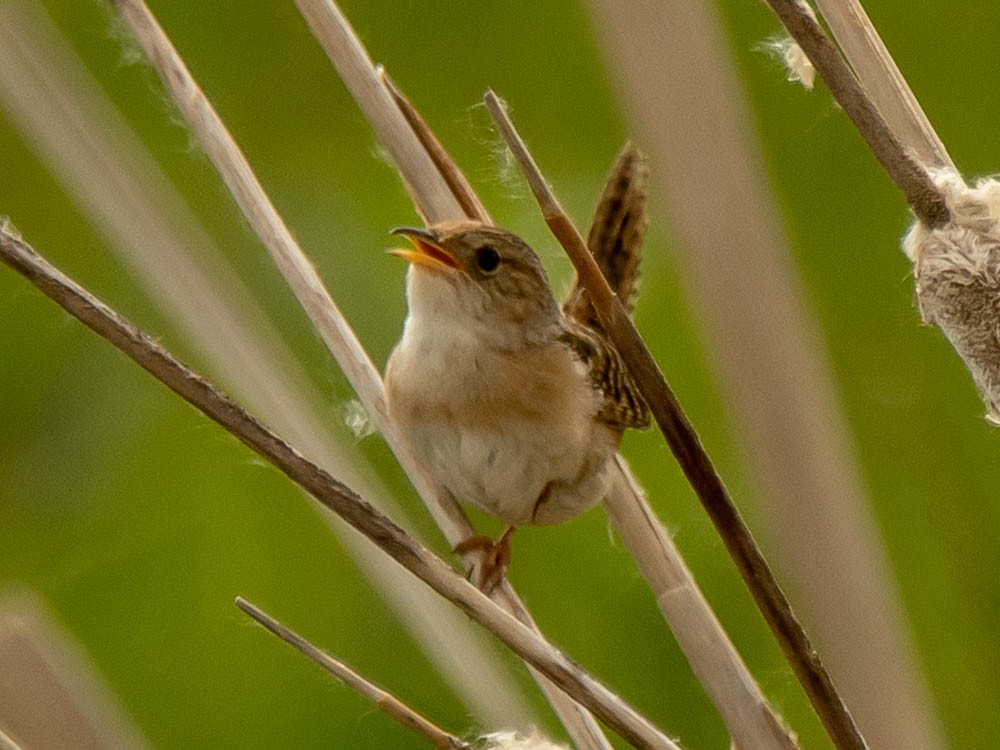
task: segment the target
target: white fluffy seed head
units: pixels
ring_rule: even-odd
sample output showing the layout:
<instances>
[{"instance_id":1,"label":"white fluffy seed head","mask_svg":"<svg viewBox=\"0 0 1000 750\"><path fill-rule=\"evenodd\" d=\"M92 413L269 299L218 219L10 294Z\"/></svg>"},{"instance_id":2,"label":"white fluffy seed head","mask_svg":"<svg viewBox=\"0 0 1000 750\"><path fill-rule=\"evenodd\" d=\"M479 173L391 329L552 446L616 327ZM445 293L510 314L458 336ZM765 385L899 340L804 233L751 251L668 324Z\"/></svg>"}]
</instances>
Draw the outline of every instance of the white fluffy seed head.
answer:
<instances>
[{"instance_id":1,"label":"white fluffy seed head","mask_svg":"<svg viewBox=\"0 0 1000 750\"><path fill-rule=\"evenodd\" d=\"M353 399L346 402L342 408L342 414L344 423L351 431L354 435L356 439L360 440L374 433L375 428L368 412L362 403L358 399Z\"/></svg>"},{"instance_id":2,"label":"white fluffy seed head","mask_svg":"<svg viewBox=\"0 0 1000 750\"><path fill-rule=\"evenodd\" d=\"M982 394L987 408L987 420L1000 426L1000 270L1000 180L985 177L970 187L952 170L931 170L931 177L945 197L951 216L947 225L931 228L916 220L903 237L902 248L914 265L914 275L919 308L924 321L938 326L965 362Z\"/></svg>"},{"instance_id":3,"label":"white fluffy seed head","mask_svg":"<svg viewBox=\"0 0 1000 750\"><path fill-rule=\"evenodd\" d=\"M537 731L533 731L528 737L515 732L498 732L485 735L480 738L483 750L569 750L566 746L549 741L540 735Z\"/></svg>"}]
</instances>

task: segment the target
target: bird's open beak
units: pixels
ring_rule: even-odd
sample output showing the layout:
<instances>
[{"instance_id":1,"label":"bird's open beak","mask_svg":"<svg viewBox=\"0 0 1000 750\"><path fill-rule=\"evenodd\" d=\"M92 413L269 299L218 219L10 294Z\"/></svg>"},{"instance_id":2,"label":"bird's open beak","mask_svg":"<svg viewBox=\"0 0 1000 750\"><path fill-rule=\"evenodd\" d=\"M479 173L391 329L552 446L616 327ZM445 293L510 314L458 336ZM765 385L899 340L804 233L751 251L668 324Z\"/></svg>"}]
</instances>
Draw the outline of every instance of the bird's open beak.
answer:
<instances>
[{"instance_id":1,"label":"bird's open beak","mask_svg":"<svg viewBox=\"0 0 1000 750\"><path fill-rule=\"evenodd\" d=\"M416 265L435 268L444 267L461 270L461 266L455 256L440 245L433 233L425 229L405 227L399 227L391 230L390 234L407 236L413 245L415 249L398 248L390 249L386 252L402 258Z\"/></svg>"}]
</instances>

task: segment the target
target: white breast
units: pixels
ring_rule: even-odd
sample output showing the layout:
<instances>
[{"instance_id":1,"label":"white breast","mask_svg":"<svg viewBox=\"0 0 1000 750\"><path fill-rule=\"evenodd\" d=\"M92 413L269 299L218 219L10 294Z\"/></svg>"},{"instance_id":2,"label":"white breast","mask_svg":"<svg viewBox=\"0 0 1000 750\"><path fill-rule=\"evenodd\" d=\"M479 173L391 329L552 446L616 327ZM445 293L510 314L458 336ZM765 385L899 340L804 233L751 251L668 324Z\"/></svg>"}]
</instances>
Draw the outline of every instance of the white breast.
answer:
<instances>
[{"instance_id":1,"label":"white breast","mask_svg":"<svg viewBox=\"0 0 1000 750\"><path fill-rule=\"evenodd\" d=\"M598 404L579 364L568 349L558 342L509 355L486 344L473 328L436 315L434 321L413 317L413 309L402 338L392 354L385 374L389 413L409 443L412 451L434 480L450 491L458 500L471 503L513 525L560 523L600 502L606 489L606 463L617 447L618 434L593 419Z\"/></svg>"}]
</instances>

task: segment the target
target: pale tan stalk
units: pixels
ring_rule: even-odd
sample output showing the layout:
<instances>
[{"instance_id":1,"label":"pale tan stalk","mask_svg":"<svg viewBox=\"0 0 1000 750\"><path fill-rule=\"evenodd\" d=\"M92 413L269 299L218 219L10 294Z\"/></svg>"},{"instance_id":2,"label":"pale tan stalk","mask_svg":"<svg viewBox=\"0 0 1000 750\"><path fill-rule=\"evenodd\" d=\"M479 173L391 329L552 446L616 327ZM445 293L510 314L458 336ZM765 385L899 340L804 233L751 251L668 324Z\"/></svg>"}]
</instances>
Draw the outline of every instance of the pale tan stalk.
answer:
<instances>
[{"instance_id":1,"label":"pale tan stalk","mask_svg":"<svg viewBox=\"0 0 1000 750\"><path fill-rule=\"evenodd\" d=\"M643 139L664 189L657 197L661 215L668 216L677 241L675 247L732 422L746 458L746 474L754 486L761 534L860 726L873 747L941 748L942 743L929 692L914 653L901 597L875 518L820 326L808 304L753 127L754 118L740 84L722 20L710 4L675 0L645 4L640 11L623 15L617 2L598 0L590 4L628 118Z\"/></svg>"},{"instance_id":2,"label":"pale tan stalk","mask_svg":"<svg viewBox=\"0 0 1000 750\"><path fill-rule=\"evenodd\" d=\"M243 402L301 447L312 459L343 478L408 530L415 526L408 513L358 457L350 454L323 419L331 410L250 294L146 149L62 37L36 6L10 2L0 5L0 99L11 120L60 183L104 237L111 248L157 306L180 327L184 337ZM497 653L460 615L325 511L321 516L424 651L474 715L487 726L527 728L535 722L523 691Z\"/></svg>"},{"instance_id":3,"label":"pale tan stalk","mask_svg":"<svg viewBox=\"0 0 1000 750\"><path fill-rule=\"evenodd\" d=\"M861 84L873 101L898 139L926 166L955 168L946 148L930 122L864 9L859 0L814 0L833 36Z\"/></svg>"},{"instance_id":4,"label":"pale tan stalk","mask_svg":"<svg viewBox=\"0 0 1000 750\"><path fill-rule=\"evenodd\" d=\"M262 626L339 679L343 683L370 701L379 709L441 750L473 750L470 745L442 729L394 695L380 688L339 660L324 651L242 597L237 597L235 602L237 607Z\"/></svg>"},{"instance_id":5,"label":"pale tan stalk","mask_svg":"<svg viewBox=\"0 0 1000 750\"><path fill-rule=\"evenodd\" d=\"M489 214L463 173L459 169L443 146L425 122L419 112L383 69L378 68L379 76L412 130L430 157L442 179L461 206L466 217L488 224L493 223ZM401 156L400 160L405 163L409 161Z\"/></svg>"},{"instance_id":6,"label":"pale tan stalk","mask_svg":"<svg viewBox=\"0 0 1000 750\"><path fill-rule=\"evenodd\" d=\"M941 226L949 222L950 216L944 192L934 182L924 162L917 157L913 149L891 127L835 44L831 41L817 20L811 7L802 0L765 0L807 56L834 96L866 142L873 155L903 194L916 216L930 228Z\"/></svg>"},{"instance_id":7,"label":"pale tan stalk","mask_svg":"<svg viewBox=\"0 0 1000 750\"><path fill-rule=\"evenodd\" d=\"M795 738L783 726L722 629L681 558L628 471L624 460L619 457L613 485L603 505L647 580L666 619L692 667L723 718L737 748L797 748ZM489 91L483 101L520 166L548 224L574 264L604 329L617 347L696 493L703 500L730 551L734 554L755 599L766 602L761 607L770 623L773 611L784 605L783 617L794 620L784 601L781 595L725 491L684 414L631 323L622 303L617 299L584 242L555 197L495 94Z\"/></svg>"},{"instance_id":8,"label":"pale tan stalk","mask_svg":"<svg viewBox=\"0 0 1000 750\"><path fill-rule=\"evenodd\" d=\"M328 507L417 577L497 637L636 747L676 750L679 746L660 732L642 716L537 633L506 612L445 563L346 486L307 459L208 382L174 358L160 344L50 264L9 227L0 227L0 260L24 276L43 293L102 337L281 471L323 505Z\"/></svg>"},{"instance_id":9,"label":"pale tan stalk","mask_svg":"<svg viewBox=\"0 0 1000 750\"><path fill-rule=\"evenodd\" d=\"M374 421L452 547L475 534L455 500L435 486L412 458L387 415L381 378L351 328L337 308L315 270L275 210L241 152L154 18L141 0L115 0L118 7L249 222L262 241ZM465 216L460 203L454 197L401 112L387 87L339 12L328 3L303 3L304 11L322 34L332 35L330 44L338 45L338 58L386 148L391 152L422 214L431 221ZM594 720L545 680L539 683L572 738L582 750L608 750L610 746ZM509 586L502 587L494 596L525 623L532 622L529 616Z\"/></svg>"},{"instance_id":10,"label":"pale tan stalk","mask_svg":"<svg viewBox=\"0 0 1000 750\"><path fill-rule=\"evenodd\" d=\"M16 743L13 739L0 728L0 750L22 750L21 746Z\"/></svg>"},{"instance_id":11,"label":"pale tan stalk","mask_svg":"<svg viewBox=\"0 0 1000 750\"><path fill-rule=\"evenodd\" d=\"M433 160L396 104L388 87L383 84L379 70L373 63L343 13L334 3L323 0L296 0L296 4L368 121L392 157L415 205L428 223L467 216L464 209L438 171Z\"/></svg>"},{"instance_id":12,"label":"pale tan stalk","mask_svg":"<svg viewBox=\"0 0 1000 750\"><path fill-rule=\"evenodd\" d=\"M38 592L8 580L0 588L0 744L0 750L108 750L115 747L133 750L153 750L154 746L143 733L80 642Z\"/></svg>"}]
</instances>

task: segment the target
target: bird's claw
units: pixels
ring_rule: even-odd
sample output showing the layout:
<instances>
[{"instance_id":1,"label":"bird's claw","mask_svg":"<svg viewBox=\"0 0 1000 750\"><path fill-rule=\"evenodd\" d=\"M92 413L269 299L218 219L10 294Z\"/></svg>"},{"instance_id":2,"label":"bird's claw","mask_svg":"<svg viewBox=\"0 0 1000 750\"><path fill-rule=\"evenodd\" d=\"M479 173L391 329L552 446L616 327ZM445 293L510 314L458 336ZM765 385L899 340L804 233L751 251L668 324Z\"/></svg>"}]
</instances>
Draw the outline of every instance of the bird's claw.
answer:
<instances>
[{"instance_id":1,"label":"bird's claw","mask_svg":"<svg viewBox=\"0 0 1000 750\"><path fill-rule=\"evenodd\" d=\"M510 538L515 527L509 527L499 539L495 541L488 536L478 535L469 538L460 543L455 547L454 551L463 556L470 553L480 552L478 562L470 568L470 580L484 593L489 595L504 581L506 572L511 560Z\"/></svg>"}]
</instances>

